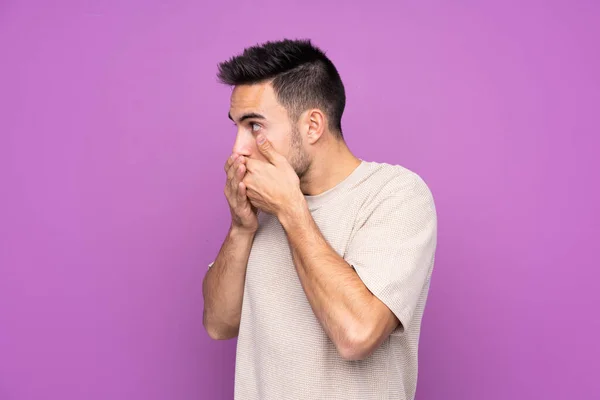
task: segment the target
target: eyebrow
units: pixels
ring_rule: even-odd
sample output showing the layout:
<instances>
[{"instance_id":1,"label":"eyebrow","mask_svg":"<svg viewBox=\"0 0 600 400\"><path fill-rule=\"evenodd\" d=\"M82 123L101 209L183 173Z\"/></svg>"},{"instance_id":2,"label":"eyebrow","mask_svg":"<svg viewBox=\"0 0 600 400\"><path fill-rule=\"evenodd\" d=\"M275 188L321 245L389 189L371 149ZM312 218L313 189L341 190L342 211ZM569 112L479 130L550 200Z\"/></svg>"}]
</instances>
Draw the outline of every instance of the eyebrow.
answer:
<instances>
[{"instance_id":1,"label":"eyebrow","mask_svg":"<svg viewBox=\"0 0 600 400\"><path fill-rule=\"evenodd\" d=\"M242 115L239 119L238 124L248 119L255 119L266 120L266 119L263 115L256 113L249 113ZM233 121L235 122L231 115L231 113L228 113L228 118Z\"/></svg>"}]
</instances>

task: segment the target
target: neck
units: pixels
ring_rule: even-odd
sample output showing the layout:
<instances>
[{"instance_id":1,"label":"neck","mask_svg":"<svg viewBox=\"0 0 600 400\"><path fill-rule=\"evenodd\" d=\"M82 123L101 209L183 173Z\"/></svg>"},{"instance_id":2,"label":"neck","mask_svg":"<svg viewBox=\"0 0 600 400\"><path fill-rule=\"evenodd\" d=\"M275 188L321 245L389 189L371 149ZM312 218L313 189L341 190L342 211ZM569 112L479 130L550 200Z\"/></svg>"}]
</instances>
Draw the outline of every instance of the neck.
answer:
<instances>
[{"instance_id":1,"label":"neck","mask_svg":"<svg viewBox=\"0 0 600 400\"><path fill-rule=\"evenodd\" d=\"M312 196L320 194L334 187L346 178L360 165L361 161L351 153L346 144L343 140L334 138L329 135L324 142L316 152L309 168L300 180L300 186L303 194Z\"/></svg>"}]
</instances>

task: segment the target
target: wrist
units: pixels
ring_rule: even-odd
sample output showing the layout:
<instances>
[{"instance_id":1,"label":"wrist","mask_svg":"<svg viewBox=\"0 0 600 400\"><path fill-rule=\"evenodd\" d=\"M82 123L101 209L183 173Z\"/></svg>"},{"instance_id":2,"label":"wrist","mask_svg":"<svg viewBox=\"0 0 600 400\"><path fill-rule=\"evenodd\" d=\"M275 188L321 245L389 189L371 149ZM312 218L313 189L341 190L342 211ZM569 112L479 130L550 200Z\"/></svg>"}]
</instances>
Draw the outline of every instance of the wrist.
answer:
<instances>
[{"instance_id":1,"label":"wrist","mask_svg":"<svg viewBox=\"0 0 600 400\"><path fill-rule=\"evenodd\" d=\"M300 223L305 220L310 213L306 200L303 195L286 207L282 208L277 215L277 217L283 227L287 230L295 224Z\"/></svg>"},{"instance_id":2,"label":"wrist","mask_svg":"<svg viewBox=\"0 0 600 400\"><path fill-rule=\"evenodd\" d=\"M256 229L252 229L246 228L236 225L232 223L229 230L228 235L233 238L253 238L256 232Z\"/></svg>"}]
</instances>

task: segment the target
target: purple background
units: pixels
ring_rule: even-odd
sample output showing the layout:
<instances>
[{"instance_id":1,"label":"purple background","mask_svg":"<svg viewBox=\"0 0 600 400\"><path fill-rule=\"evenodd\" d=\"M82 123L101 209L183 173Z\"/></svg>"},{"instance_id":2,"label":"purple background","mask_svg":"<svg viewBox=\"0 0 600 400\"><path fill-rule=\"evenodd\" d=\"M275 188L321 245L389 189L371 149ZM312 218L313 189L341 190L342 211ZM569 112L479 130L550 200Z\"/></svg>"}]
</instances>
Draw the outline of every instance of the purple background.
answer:
<instances>
[{"instance_id":1,"label":"purple background","mask_svg":"<svg viewBox=\"0 0 600 400\"><path fill-rule=\"evenodd\" d=\"M223 166L236 134L227 117L230 90L215 83L216 63L255 43L285 37L310 37L330 54L345 82L349 101L343 121L348 144L362 159L401 164L421 174L433 191L439 211L439 250L430 299L423 323L418 399L600 399L598 255L600 204L598 148L600 95L599 6L597 1L528 2L366 1L362 2L280 1L147 1L21 2L4 0L0 6L0 400L51 399L232 399L235 342L214 342L203 332L201 283L207 265L217 253L230 220L222 192Z\"/></svg>"}]
</instances>

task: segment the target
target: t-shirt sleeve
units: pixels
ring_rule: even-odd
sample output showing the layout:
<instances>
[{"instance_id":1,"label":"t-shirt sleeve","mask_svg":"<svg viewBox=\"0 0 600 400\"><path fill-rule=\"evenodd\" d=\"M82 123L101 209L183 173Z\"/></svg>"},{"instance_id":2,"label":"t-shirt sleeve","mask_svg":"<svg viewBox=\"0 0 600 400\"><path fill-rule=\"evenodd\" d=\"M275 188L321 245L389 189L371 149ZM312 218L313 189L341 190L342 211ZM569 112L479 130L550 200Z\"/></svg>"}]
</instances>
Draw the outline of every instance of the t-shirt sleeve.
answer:
<instances>
[{"instance_id":1,"label":"t-shirt sleeve","mask_svg":"<svg viewBox=\"0 0 600 400\"><path fill-rule=\"evenodd\" d=\"M433 198L429 189L418 176L413 187L390 192L382 196L368 209L366 217L359 219L360 225L351 241L344 258L356 271L367 288L391 310L400 321L401 325L392 334L399 334L409 326L421 295L431 276L437 239L437 218Z\"/></svg>"}]
</instances>

